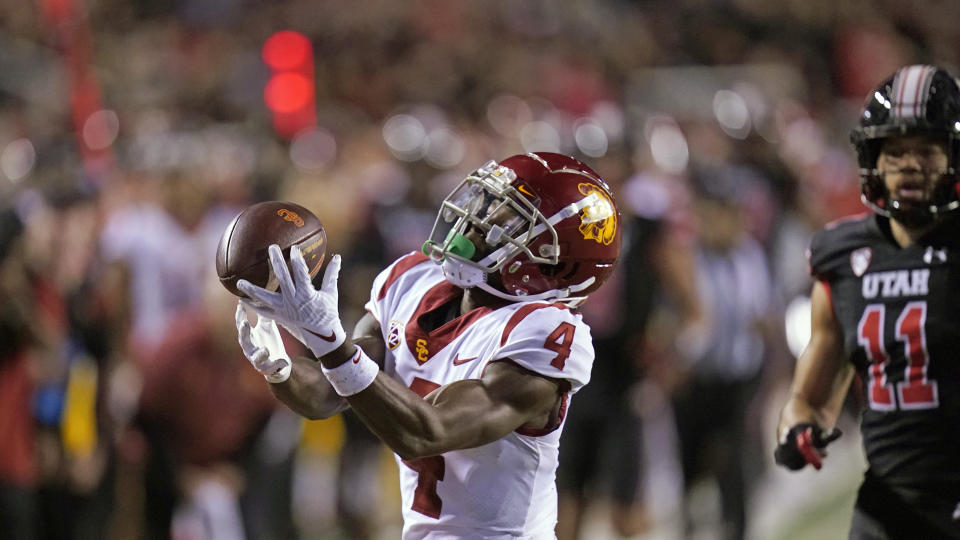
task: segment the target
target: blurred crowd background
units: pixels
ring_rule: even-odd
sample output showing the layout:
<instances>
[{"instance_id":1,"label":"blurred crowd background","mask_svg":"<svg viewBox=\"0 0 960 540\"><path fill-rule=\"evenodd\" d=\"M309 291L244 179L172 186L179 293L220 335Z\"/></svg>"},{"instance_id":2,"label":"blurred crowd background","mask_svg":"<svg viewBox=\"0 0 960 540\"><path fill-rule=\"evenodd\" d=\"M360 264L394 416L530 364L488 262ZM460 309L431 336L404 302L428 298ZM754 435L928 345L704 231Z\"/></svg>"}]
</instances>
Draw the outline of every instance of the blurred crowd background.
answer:
<instances>
[{"instance_id":1,"label":"blurred crowd background","mask_svg":"<svg viewBox=\"0 0 960 540\"><path fill-rule=\"evenodd\" d=\"M866 93L903 63L958 64L960 3L882 0L408 0L40 0L0 2L0 536L19 539L398 538L400 523L398 486L389 453L348 413L324 421L304 422L278 404L237 346L232 314L236 301L217 283L213 258L220 233L240 208L263 199L292 200L312 209L326 225L330 251L344 254L340 306L347 327L359 317L375 272L425 240L440 201L457 181L488 160L528 151L558 151L583 159L612 184L625 222L625 250L618 273L583 308L598 343L593 382L573 402L561 452L561 538L721 538L843 538L862 464L853 418L859 403L852 395L846 433L821 473L788 474L772 468L773 425L805 336L806 246L812 232L834 218L861 211L856 165L846 137Z\"/></svg>"}]
</instances>

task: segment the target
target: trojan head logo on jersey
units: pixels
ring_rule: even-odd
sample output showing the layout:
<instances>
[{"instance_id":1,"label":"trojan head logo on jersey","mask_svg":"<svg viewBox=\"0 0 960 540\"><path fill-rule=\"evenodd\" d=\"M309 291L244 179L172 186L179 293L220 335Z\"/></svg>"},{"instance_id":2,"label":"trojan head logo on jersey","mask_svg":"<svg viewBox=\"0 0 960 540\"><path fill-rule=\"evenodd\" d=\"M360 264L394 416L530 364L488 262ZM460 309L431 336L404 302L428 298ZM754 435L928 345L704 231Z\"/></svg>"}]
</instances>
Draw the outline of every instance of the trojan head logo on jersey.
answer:
<instances>
[{"instance_id":1,"label":"trojan head logo on jersey","mask_svg":"<svg viewBox=\"0 0 960 540\"><path fill-rule=\"evenodd\" d=\"M586 196L594 195L595 203L584 208L580 213L581 219L580 231L586 240L593 239L602 244L609 245L615 237L617 222L614 206L608 195L601 189L589 183L581 183L578 187L580 192Z\"/></svg>"},{"instance_id":2,"label":"trojan head logo on jersey","mask_svg":"<svg viewBox=\"0 0 960 540\"><path fill-rule=\"evenodd\" d=\"M389 324L386 343L389 350L394 350L400 345L401 341L402 332L404 325L402 322L395 320L391 320Z\"/></svg>"}]
</instances>

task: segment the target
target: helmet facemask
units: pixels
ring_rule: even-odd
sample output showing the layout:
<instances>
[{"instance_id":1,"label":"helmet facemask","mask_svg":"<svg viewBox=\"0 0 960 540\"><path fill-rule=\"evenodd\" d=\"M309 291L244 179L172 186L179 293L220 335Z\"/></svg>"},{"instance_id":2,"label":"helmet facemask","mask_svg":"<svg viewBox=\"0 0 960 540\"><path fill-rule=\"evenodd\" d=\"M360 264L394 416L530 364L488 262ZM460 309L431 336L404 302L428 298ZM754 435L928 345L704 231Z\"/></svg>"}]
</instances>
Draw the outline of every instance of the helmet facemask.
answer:
<instances>
[{"instance_id":1,"label":"helmet facemask","mask_svg":"<svg viewBox=\"0 0 960 540\"><path fill-rule=\"evenodd\" d=\"M894 219L911 228L921 228L932 223L947 213L960 207L958 196L958 177L956 164L960 155L960 139L953 133L939 134L923 129L910 129L905 127L896 133L858 141L858 152L862 154L861 161L873 164L869 168L861 167L861 200L877 214ZM889 137L902 137L916 135L946 140L947 163L945 168L940 170L923 170L919 172L926 177L938 176L929 190L929 195L925 201L898 200L892 196L887 187L886 174L877 168L877 162L883 142Z\"/></svg>"},{"instance_id":2,"label":"helmet facemask","mask_svg":"<svg viewBox=\"0 0 960 540\"><path fill-rule=\"evenodd\" d=\"M574 216L596 200L591 195L565 207L552 216L544 216L539 209L540 200L516 181L514 170L491 161L464 179L443 202L428 240L423 244L422 251L435 262L441 265L447 280L462 288L478 287L500 298L513 301L546 299L566 301L573 290L553 290L531 295L522 290L504 291L494 286L499 280L490 281L490 276L501 272L506 264L517 265L520 261L552 266L559 263L560 248L555 224L564 219ZM482 237L480 249L467 236Z\"/></svg>"}]
</instances>

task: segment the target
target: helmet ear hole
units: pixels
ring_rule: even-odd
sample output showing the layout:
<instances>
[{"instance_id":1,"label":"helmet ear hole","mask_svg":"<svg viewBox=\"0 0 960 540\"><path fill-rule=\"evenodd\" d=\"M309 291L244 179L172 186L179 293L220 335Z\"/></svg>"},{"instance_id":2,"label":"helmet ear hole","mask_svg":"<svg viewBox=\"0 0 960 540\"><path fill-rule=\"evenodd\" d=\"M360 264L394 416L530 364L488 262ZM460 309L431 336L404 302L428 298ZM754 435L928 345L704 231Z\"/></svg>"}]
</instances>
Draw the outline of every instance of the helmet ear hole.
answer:
<instances>
[{"instance_id":1,"label":"helmet ear hole","mask_svg":"<svg viewBox=\"0 0 960 540\"><path fill-rule=\"evenodd\" d=\"M538 269L541 274L547 277L555 278L560 271L561 267L565 265L565 262L557 265L541 264L538 265Z\"/></svg>"},{"instance_id":2,"label":"helmet ear hole","mask_svg":"<svg viewBox=\"0 0 960 540\"><path fill-rule=\"evenodd\" d=\"M568 279L577 273L580 266L580 262L575 261L571 262L562 262L556 265L540 264L539 267L540 273L545 276L558 279Z\"/></svg>"},{"instance_id":3,"label":"helmet ear hole","mask_svg":"<svg viewBox=\"0 0 960 540\"><path fill-rule=\"evenodd\" d=\"M864 195L867 199L875 204L880 208L885 208L886 204L886 189L881 179L878 176L872 175L863 179L863 186L862 190Z\"/></svg>"}]
</instances>

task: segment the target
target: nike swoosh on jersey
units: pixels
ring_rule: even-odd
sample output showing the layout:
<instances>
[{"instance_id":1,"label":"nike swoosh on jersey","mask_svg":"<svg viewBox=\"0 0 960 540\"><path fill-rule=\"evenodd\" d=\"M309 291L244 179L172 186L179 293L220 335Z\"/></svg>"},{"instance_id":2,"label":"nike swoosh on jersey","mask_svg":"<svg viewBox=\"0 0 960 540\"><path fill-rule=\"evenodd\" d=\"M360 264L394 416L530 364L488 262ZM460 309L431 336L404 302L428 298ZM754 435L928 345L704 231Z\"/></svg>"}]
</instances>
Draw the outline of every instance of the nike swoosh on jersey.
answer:
<instances>
[{"instance_id":1,"label":"nike swoosh on jersey","mask_svg":"<svg viewBox=\"0 0 960 540\"><path fill-rule=\"evenodd\" d=\"M325 341L330 342L334 342L336 339L336 335L333 331L329 336L325 336L312 331L308 329L304 328L304 330L313 335Z\"/></svg>"},{"instance_id":2,"label":"nike swoosh on jersey","mask_svg":"<svg viewBox=\"0 0 960 540\"><path fill-rule=\"evenodd\" d=\"M479 357L470 357L461 359L458 354L456 355L455 355L452 362L454 366L463 364L474 360Z\"/></svg>"}]
</instances>

